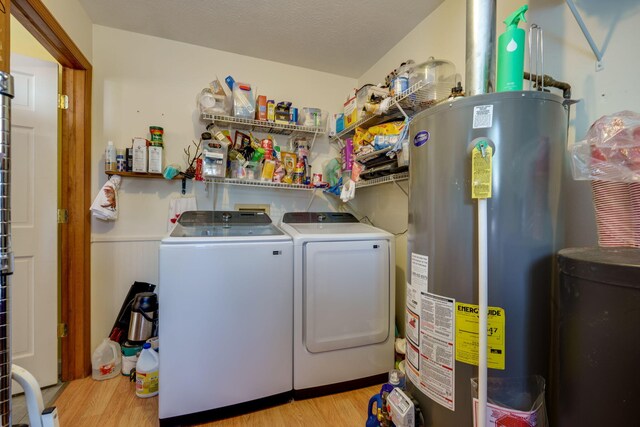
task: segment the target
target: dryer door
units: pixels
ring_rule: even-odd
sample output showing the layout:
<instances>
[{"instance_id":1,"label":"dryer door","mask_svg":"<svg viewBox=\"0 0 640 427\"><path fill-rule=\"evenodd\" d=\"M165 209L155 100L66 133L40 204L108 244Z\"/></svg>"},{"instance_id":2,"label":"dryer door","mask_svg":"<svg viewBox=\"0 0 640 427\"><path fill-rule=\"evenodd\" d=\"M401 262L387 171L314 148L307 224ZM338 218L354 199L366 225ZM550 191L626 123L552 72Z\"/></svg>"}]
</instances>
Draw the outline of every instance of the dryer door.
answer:
<instances>
[{"instance_id":1,"label":"dryer door","mask_svg":"<svg viewBox=\"0 0 640 427\"><path fill-rule=\"evenodd\" d=\"M303 296L304 341L309 352L316 353L379 343L385 341L389 335L390 289L389 243L385 240L358 241L309 242L305 244Z\"/></svg>"}]
</instances>

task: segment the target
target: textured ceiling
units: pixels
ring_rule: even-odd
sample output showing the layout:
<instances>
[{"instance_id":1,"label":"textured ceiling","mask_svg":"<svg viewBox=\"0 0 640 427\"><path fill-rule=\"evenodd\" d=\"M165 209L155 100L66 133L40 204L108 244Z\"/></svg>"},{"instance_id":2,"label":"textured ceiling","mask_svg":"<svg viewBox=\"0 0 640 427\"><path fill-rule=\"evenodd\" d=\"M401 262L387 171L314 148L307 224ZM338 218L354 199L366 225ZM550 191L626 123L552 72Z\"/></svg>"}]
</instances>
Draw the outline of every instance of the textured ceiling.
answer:
<instances>
[{"instance_id":1,"label":"textured ceiling","mask_svg":"<svg viewBox=\"0 0 640 427\"><path fill-rule=\"evenodd\" d=\"M92 20L96 24L217 49L355 78L359 77L439 5L442 0L213 0L79 0Z\"/></svg>"}]
</instances>

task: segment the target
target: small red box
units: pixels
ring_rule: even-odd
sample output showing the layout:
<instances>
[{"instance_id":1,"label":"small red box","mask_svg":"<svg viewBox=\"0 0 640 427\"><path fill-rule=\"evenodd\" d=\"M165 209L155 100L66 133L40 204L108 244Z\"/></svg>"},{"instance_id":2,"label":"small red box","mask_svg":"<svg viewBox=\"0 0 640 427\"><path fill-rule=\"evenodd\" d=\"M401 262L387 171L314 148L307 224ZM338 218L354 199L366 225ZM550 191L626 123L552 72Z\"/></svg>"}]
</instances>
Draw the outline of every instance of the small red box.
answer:
<instances>
[{"instance_id":1,"label":"small red box","mask_svg":"<svg viewBox=\"0 0 640 427\"><path fill-rule=\"evenodd\" d=\"M261 95L257 97L256 119L262 121L266 121L267 119L267 101L266 96L262 95Z\"/></svg>"}]
</instances>

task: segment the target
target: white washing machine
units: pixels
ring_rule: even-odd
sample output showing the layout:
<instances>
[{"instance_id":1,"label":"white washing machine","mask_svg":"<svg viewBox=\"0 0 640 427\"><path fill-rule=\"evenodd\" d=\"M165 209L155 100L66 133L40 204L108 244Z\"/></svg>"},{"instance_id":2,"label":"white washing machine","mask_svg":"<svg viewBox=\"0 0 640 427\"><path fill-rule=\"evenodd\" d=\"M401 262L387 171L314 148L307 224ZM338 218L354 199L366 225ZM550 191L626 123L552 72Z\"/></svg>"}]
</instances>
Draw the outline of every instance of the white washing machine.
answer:
<instances>
[{"instance_id":1,"label":"white washing machine","mask_svg":"<svg viewBox=\"0 0 640 427\"><path fill-rule=\"evenodd\" d=\"M380 229L361 223L351 213L315 212L285 213L280 227L294 239L294 360L293 381L295 397L306 397L386 381L388 371L394 367L394 341L395 273L394 236Z\"/></svg>"},{"instance_id":2,"label":"white washing machine","mask_svg":"<svg viewBox=\"0 0 640 427\"><path fill-rule=\"evenodd\" d=\"M173 425L185 422L190 423L234 413L253 406L259 399L269 404L289 400L292 388L293 247L291 238L274 225L266 214L255 212L192 211L182 214L174 231L161 242L159 253L159 309L160 375L159 416L161 425Z\"/></svg>"}]
</instances>

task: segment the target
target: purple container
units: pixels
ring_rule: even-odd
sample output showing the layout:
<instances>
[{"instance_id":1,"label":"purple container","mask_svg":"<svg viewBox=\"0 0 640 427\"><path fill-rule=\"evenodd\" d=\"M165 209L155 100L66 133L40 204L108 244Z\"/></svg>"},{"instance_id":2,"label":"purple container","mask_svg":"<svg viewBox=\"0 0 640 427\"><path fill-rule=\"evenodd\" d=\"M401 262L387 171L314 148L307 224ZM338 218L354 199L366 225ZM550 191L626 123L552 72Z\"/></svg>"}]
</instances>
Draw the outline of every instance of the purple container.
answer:
<instances>
[{"instance_id":1,"label":"purple container","mask_svg":"<svg viewBox=\"0 0 640 427\"><path fill-rule=\"evenodd\" d=\"M342 150L342 172L348 171L352 171L353 161L353 138L345 138L345 146Z\"/></svg>"}]
</instances>

